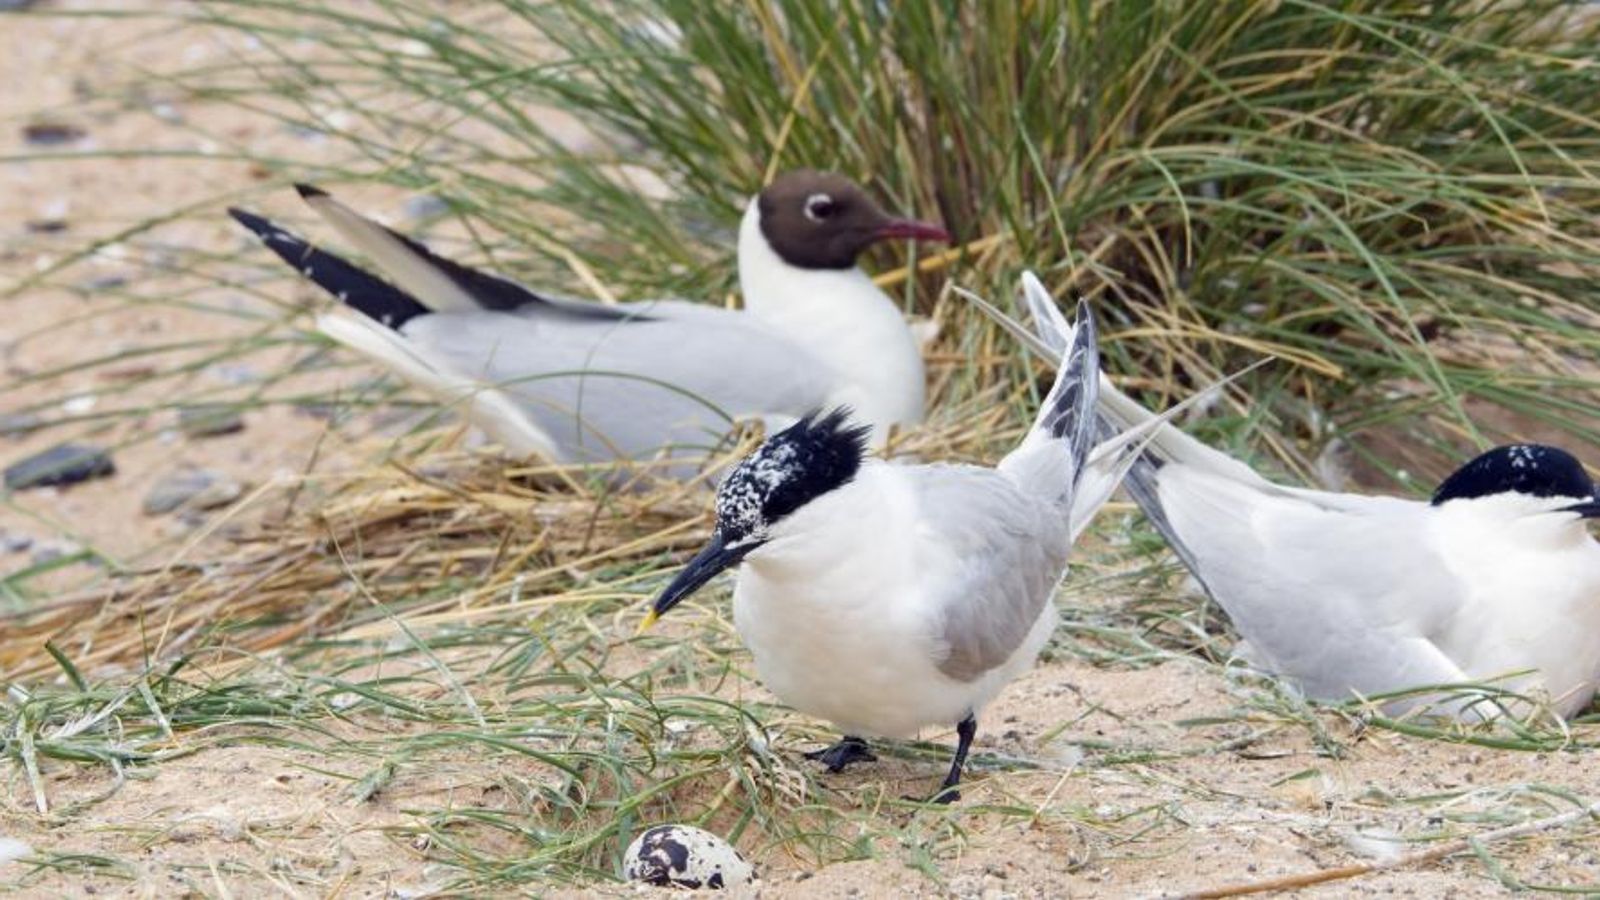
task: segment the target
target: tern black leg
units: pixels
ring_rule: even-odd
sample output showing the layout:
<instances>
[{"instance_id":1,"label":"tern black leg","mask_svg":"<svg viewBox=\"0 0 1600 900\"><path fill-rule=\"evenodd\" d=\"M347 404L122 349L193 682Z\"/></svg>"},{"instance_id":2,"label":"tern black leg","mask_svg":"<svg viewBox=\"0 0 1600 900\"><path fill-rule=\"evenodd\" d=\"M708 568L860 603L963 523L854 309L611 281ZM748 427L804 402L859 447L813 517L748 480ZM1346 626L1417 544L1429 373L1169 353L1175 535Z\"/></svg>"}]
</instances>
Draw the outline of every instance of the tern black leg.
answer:
<instances>
[{"instance_id":1,"label":"tern black leg","mask_svg":"<svg viewBox=\"0 0 1600 900\"><path fill-rule=\"evenodd\" d=\"M960 799L960 792L954 789L959 783L971 745L975 736L977 723L973 714L969 713L956 727L958 738L958 742L950 769L939 791L929 802L948 804Z\"/></svg>"},{"instance_id":2,"label":"tern black leg","mask_svg":"<svg viewBox=\"0 0 1600 900\"><path fill-rule=\"evenodd\" d=\"M876 757L871 751L866 741L860 737L844 736L840 741L826 748L805 753L807 759L822 762L830 773L840 773L845 767L853 763L863 761L875 761Z\"/></svg>"}]
</instances>

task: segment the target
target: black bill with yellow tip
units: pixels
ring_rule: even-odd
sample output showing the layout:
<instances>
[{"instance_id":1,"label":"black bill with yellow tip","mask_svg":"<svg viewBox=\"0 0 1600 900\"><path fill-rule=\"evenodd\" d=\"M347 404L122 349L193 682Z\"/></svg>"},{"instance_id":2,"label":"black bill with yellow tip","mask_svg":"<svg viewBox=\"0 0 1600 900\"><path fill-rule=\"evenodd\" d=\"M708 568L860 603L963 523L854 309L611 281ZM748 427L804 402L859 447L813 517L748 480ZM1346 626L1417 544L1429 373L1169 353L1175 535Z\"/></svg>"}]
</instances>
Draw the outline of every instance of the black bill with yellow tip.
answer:
<instances>
[{"instance_id":1,"label":"black bill with yellow tip","mask_svg":"<svg viewBox=\"0 0 1600 900\"><path fill-rule=\"evenodd\" d=\"M760 541L749 541L730 547L719 530L714 533L706 546L692 558L678 575L655 600L639 626L640 633L652 626L659 617L691 595L719 573L737 564L750 552L760 545Z\"/></svg>"}]
</instances>

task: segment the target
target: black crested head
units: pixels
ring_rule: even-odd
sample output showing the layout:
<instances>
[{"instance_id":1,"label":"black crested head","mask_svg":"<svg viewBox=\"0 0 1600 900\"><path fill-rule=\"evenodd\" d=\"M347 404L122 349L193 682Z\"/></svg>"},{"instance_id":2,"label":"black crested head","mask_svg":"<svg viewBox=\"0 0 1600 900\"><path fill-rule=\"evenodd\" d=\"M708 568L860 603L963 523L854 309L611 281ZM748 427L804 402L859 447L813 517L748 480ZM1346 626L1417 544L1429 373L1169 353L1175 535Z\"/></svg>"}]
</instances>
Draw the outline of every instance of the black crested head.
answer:
<instances>
[{"instance_id":1,"label":"black crested head","mask_svg":"<svg viewBox=\"0 0 1600 900\"><path fill-rule=\"evenodd\" d=\"M759 195L757 202L761 232L776 254L791 265L808 269L847 269L853 267L861 253L871 244L890 238L950 241L948 233L937 225L888 217L853 181L839 174L797 169L779 176Z\"/></svg>"},{"instance_id":2,"label":"black crested head","mask_svg":"<svg viewBox=\"0 0 1600 900\"><path fill-rule=\"evenodd\" d=\"M870 427L849 425L850 409L841 406L825 415L816 410L788 428L766 439L760 447L738 464L720 484L716 503L717 529L726 543L733 545L763 537L767 528L811 501L850 482L859 471Z\"/></svg>"},{"instance_id":3,"label":"black crested head","mask_svg":"<svg viewBox=\"0 0 1600 900\"><path fill-rule=\"evenodd\" d=\"M1533 444L1517 444L1494 448L1469 461L1444 480L1435 492L1431 502L1436 506L1452 500L1474 498L1512 492L1538 497L1574 498L1584 500L1595 496L1596 486L1577 459L1560 448Z\"/></svg>"},{"instance_id":4,"label":"black crested head","mask_svg":"<svg viewBox=\"0 0 1600 900\"><path fill-rule=\"evenodd\" d=\"M656 598L640 627L647 627L722 571L737 564L771 537L772 526L813 500L850 482L857 474L863 457L868 428L848 425L849 409L842 407L824 415L814 411L789 428L769 437L757 450L742 460L728 475L719 487L716 504L717 526L710 540Z\"/></svg>"}]
</instances>

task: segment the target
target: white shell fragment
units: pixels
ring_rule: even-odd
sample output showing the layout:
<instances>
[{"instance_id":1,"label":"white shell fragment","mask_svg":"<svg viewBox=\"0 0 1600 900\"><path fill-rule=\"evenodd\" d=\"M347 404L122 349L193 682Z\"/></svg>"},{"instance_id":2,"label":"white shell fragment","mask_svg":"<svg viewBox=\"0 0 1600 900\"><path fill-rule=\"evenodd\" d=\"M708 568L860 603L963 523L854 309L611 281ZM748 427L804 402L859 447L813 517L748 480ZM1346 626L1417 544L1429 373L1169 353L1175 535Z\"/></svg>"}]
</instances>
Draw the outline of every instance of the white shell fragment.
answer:
<instances>
[{"instance_id":1,"label":"white shell fragment","mask_svg":"<svg viewBox=\"0 0 1600 900\"><path fill-rule=\"evenodd\" d=\"M627 847L623 872L628 880L656 885L694 889L703 888L721 889L742 885L754 879L754 869L728 842L709 832L689 825L668 824L652 827L641 834Z\"/></svg>"}]
</instances>

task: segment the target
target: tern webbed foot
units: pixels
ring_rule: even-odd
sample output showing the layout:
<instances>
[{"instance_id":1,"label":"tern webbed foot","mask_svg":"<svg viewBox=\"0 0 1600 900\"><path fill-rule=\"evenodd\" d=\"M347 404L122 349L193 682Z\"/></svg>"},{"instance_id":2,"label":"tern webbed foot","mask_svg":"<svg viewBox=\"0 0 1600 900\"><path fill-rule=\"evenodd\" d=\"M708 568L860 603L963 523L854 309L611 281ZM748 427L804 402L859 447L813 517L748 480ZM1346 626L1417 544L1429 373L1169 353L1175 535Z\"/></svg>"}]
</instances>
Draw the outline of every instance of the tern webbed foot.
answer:
<instances>
[{"instance_id":1,"label":"tern webbed foot","mask_svg":"<svg viewBox=\"0 0 1600 900\"><path fill-rule=\"evenodd\" d=\"M852 763L865 761L869 762L877 759L864 739L852 736L844 736L840 741L826 748L805 753L805 758L823 763L829 773L838 773Z\"/></svg>"}]
</instances>

